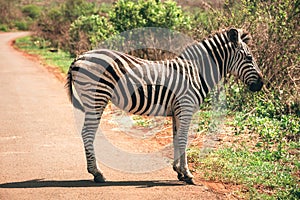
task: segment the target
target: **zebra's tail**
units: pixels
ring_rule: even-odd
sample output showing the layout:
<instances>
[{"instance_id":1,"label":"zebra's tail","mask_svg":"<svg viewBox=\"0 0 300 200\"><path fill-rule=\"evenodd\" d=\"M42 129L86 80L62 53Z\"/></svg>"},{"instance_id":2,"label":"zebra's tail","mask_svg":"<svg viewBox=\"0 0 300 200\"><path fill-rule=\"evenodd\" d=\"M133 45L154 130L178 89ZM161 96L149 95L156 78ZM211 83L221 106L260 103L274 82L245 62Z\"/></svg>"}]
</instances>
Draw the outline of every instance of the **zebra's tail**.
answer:
<instances>
[{"instance_id":1,"label":"zebra's tail","mask_svg":"<svg viewBox=\"0 0 300 200\"><path fill-rule=\"evenodd\" d=\"M82 111L82 112L86 112L85 111L81 103L80 102L75 96L73 92L73 85L72 68L73 67L75 60L71 65L68 71L67 76L67 81L65 86L67 90L67 92L69 99L75 108L76 108Z\"/></svg>"}]
</instances>

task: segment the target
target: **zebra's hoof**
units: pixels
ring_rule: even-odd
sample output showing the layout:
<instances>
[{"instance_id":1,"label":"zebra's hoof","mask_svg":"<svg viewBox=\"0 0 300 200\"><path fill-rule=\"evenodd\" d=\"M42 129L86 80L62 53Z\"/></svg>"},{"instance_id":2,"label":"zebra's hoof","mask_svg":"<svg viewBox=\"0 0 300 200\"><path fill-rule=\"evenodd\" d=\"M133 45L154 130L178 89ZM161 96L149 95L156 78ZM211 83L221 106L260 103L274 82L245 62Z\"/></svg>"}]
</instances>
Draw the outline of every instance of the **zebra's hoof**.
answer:
<instances>
[{"instance_id":1,"label":"zebra's hoof","mask_svg":"<svg viewBox=\"0 0 300 200\"><path fill-rule=\"evenodd\" d=\"M98 174L94 176L94 182L99 183L103 183L107 180L105 178L102 174Z\"/></svg>"},{"instance_id":2,"label":"zebra's hoof","mask_svg":"<svg viewBox=\"0 0 300 200\"><path fill-rule=\"evenodd\" d=\"M184 174L178 173L177 177L179 181L184 181L184 176L182 175Z\"/></svg>"},{"instance_id":3,"label":"zebra's hoof","mask_svg":"<svg viewBox=\"0 0 300 200\"><path fill-rule=\"evenodd\" d=\"M190 185L196 185L193 179L194 178L187 177L182 178L185 180L183 181Z\"/></svg>"}]
</instances>

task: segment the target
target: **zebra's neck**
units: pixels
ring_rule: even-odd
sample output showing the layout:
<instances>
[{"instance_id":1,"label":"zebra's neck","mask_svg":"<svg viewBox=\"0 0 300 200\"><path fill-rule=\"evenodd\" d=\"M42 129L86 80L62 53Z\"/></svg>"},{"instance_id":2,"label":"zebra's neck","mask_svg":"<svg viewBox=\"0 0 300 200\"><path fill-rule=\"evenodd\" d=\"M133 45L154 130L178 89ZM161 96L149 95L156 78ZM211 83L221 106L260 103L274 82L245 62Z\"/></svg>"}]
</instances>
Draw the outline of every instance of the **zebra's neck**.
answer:
<instances>
[{"instance_id":1,"label":"zebra's neck","mask_svg":"<svg viewBox=\"0 0 300 200\"><path fill-rule=\"evenodd\" d=\"M230 54L231 50L227 37L224 33L218 33L212 37L196 43L189 46L184 50L180 56L185 59L190 61L195 69L198 70L197 72L199 75L198 79L201 81L201 86L207 89L204 91L207 93L227 74L228 70L228 66L230 66L231 58Z\"/></svg>"}]
</instances>

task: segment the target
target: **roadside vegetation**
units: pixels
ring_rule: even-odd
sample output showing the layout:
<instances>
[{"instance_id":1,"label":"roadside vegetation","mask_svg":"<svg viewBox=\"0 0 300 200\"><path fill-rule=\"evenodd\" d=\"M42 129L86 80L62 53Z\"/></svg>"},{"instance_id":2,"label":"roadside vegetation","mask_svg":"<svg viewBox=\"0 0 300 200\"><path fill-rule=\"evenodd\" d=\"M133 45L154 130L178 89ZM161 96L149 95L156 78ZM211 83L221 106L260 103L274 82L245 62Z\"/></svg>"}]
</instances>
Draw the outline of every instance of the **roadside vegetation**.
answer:
<instances>
[{"instance_id":1,"label":"roadside vegetation","mask_svg":"<svg viewBox=\"0 0 300 200\"><path fill-rule=\"evenodd\" d=\"M32 39L29 35L25 37L16 39L15 43L18 48L22 50L31 55L36 55L47 65L59 67L62 72L66 74L69 68L70 62L71 64L74 59L69 53L61 50L49 48L48 46L49 44L45 41L39 40L35 40L34 43Z\"/></svg>"},{"instance_id":2,"label":"roadside vegetation","mask_svg":"<svg viewBox=\"0 0 300 200\"><path fill-rule=\"evenodd\" d=\"M213 134L223 140L213 149L201 149L196 145L189 148L189 159L201 179L211 180L221 182L227 185L238 185L233 192L236 197L248 199L300 199L299 183L300 179L300 65L299 45L300 37L299 31L300 7L300 0L288 0L268 1L251 0L205 1L195 1L179 6L180 2L153 0L144 1L138 0L119 0L112 4L110 0L103 4L97 1L69 0L60 2L54 0L47 3L46 9L42 9L41 1L27 5L23 3L13 4L14 0L8 1L1 1L0 30L5 31L13 29L25 30L29 29L35 33L32 37L18 39L16 45L20 48L34 54L41 54L45 60L54 60L59 63L50 63L61 67L65 73L75 56L87 50L95 48L98 43L122 32L136 28L147 27L162 27L178 31L188 35L196 40L200 40L215 32L227 27L240 27L250 32L252 36L252 41L250 45L258 64L264 75L265 86L262 92L256 93L251 93L238 81L231 77L226 78L226 86L220 85L210 96L202 106L202 110L197 115L198 130L199 134ZM138 56L150 59L149 51L130 52ZM137 124L144 126L149 126L149 121L138 118ZM10 9L15 9L18 15L12 16Z\"/></svg>"}]
</instances>

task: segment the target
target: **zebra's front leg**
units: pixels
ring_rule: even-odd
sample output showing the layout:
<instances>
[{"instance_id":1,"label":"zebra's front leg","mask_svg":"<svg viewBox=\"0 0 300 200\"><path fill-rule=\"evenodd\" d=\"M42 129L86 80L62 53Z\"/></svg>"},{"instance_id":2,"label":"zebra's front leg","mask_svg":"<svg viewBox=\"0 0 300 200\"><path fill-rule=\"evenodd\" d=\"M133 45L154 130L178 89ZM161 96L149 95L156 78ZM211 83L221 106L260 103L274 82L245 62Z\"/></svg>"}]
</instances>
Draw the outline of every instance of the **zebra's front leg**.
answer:
<instances>
[{"instance_id":1,"label":"zebra's front leg","mask_svg":"<svg viewBox=\"0 0 300 200\"><path fill-rule=\"evenodd\" d=\"M188 167L187 159L186 148L181 149L181 147L179 151L180 153L180 170L183 175L183 178L180 180L184 181L189 184L195 184L194 180L193 179L194 177L190 171Z\"/></svg>"},{"instance_id":2,"label":"zebra's front leg","mask_svg":"<svg viewBox=\"0 0 300 200\"><path fill-rule=\"evenodd\" d=\"M82 129L82 137L84 145L87 163L87 168L88 172L92 174L94 177L94 181L98 183L102 183L105 182L105 178L102 173L100 169L98 168L94 150L94 143L95 135L97 131L99 124L100 120L99 113L87 112L85 115L85 120L84 125Z\"/></svg>"},{"instance_id":3,"label":"zebra's front leg","mask_svg":"<svg viewBox=\"0 0 300 200\"><path fill-rule=\"evenodd\" d=\"M193 177L194 177L190 171L188 167L186 150L187 146L187 142L188 134L190 120L186 115L183 120L182 118L181 120L177 117L173 117L173 137L174 153L174 157L173 170L177 172L178 176L177 176L180 181L184 181L189 184L194 184Z\"/></svg>"},{"instance_id":4,"label":"zebra's front leg","mask_svg":"<svg viewBox=\"0 0 300 200\"><path fill-rule=\"evenodd\" d=\"M177 137L178 142L179 162L179 170L183 176L182 178L181 176L181 180L184 181L189 184L194 184L193 178L194 178L188 167L187 157L186 148L187 150L188 134L189 128L192 117L192 112L187 111L183 111L177 116L178 120L178 132L177 130L178 139Z\"/></svg>"}]
</instances>

